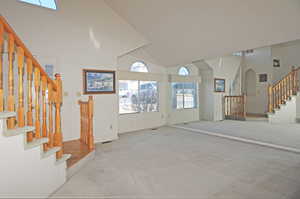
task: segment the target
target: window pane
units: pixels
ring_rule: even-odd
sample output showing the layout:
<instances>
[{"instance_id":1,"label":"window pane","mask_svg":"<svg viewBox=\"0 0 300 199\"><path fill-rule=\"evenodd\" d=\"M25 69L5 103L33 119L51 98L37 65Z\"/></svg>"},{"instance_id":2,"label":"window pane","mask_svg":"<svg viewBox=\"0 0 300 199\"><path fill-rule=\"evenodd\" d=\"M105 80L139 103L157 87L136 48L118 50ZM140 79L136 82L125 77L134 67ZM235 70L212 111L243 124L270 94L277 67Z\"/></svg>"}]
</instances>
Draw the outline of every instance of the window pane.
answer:
<instances>
[{"instance_id":1,"label":"window pane","mask_svg":"<svg viewBox=\"0 0 300 199\"><path fill-rule=\"evenodd\" d=\"M18 0L20 1L35 5L48 8L56 10L57 8L55 0Z\"/></svg>"},{"instance_id":2,"label":"window pane","mask_svg":"<svg viewBox=\"0 0 300 199\"><path fill-rule=\"evenodd\" d=\"M138 81L124 80L120 80L119 83L119 112L120 114L131 113L135 113L139 111L138 108Z\"/></svg>"},{"instance_id":3,"label":"window pane","mask_svg":"<svg viewBox=\"0 0 300 199\"><path fill-rule=\"evenodd\" d=\"M51 9L55 9L56 10L57 9L55 0L40 0L41 4L41 6L46 7Z\"/></svg>"},{"instance_id":4,"label":"window pane","mask_svg":"<svg viewBox=\"0 0 300 199\"><path fill-rule=\"evenodd\" d=\"M140 81L139 99L140 105L140 111L143 112L151 112L158 111L158 99L159 101L158 94L158 83L155 81Z\"/></svg>"},{"instance_id":5,"label":"window pane","mask_svg":"<svg viewBox=\"0 0 300 199\"><path fill-rule=\"evenodd\" d=\"M172 108L175 109L182 109L183 107L183 83L173 83L171 84L172 90Z\"/></svg>"},{"instance_id":6,"label":"window pane","mask_svg":"<svg viewBox=\"0 0 300 199\"><path fill-rule=\"evenodd\" d=\"M40 4L39 0L21 0L19 1L25 2L31 4L37 5L40 6Z\"/></svg>"},{"instance_id":7,"label":"window pane","mask_svg":"<svg viewBox=\"0 0 300 199\"><path fill-rule=\"evenodd\" d=\"M184 83L184 108L196 108L197 104L196 106L197 100L197 88L196 83Z\"/></svg>"},{"instance_id":8,"label":"window pane","mask_svg":"<svg viewBox=\"0 0 300 199\"><path fill-rule=\"evenodd\" d=\"M181 67L178 72L179 75L184 76L188 76L189 74L189 70L185 67Z\"/></svg>"},{"instance_id":9,"label":"window pane","mask_svg":"<svg viewBox=\"0 0 300 199\"><path fill-rule=\"evenodd\" d=\"M134 62L136 63L132 64L131 69L132 72L148 72L148 69L145 63L138 61L140 62Z\"/></svg>"}]
</instances>

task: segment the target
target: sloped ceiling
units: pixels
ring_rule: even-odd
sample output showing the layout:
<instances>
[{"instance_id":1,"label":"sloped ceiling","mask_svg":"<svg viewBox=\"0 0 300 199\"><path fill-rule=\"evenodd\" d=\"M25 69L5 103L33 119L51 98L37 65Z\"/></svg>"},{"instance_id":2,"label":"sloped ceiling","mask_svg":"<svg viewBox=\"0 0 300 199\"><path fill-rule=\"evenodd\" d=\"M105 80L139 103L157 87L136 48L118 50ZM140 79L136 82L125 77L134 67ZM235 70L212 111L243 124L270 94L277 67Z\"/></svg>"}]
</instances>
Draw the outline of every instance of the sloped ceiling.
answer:
<instances>
[{"instance_id":1,"label":"sloped ceiling","mask_svg":"<svg viewBox=\"0 0 300 199\"><path fill-rule=\"evenodd\" d=\"M196 60L224 55L232 52L275 44L293 40L300 39L300 0L105 0L107 4L129 23L139 32L145 36L150 43L145 49L150 55L162 65L167 66L171 66L190 63Z\"/></svg>"}]
</instances>

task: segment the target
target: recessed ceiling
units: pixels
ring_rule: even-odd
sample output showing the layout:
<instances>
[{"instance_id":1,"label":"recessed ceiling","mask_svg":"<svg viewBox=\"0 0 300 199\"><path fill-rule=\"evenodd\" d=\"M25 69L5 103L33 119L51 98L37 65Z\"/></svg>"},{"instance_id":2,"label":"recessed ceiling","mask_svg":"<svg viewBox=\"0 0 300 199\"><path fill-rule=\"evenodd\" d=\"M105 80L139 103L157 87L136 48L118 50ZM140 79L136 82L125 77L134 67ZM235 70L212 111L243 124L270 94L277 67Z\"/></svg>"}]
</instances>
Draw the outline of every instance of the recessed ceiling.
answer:
<instances>
[{"instance_id":1,"label":"recessed ceiling","mask_svg":"<svg viewBox=\"0 0 300 199\"><path fill-rule=\"evenodd\" d=\"M150 55L162 65L169 66L191 63L192 61L224 55L232 52L274 44L293 40L300 39L300 28L299 24L300 16L300 0L185 0L107 0L105 2L147 39L151 43L144 48Z\"/></svg>"}]
</instances>

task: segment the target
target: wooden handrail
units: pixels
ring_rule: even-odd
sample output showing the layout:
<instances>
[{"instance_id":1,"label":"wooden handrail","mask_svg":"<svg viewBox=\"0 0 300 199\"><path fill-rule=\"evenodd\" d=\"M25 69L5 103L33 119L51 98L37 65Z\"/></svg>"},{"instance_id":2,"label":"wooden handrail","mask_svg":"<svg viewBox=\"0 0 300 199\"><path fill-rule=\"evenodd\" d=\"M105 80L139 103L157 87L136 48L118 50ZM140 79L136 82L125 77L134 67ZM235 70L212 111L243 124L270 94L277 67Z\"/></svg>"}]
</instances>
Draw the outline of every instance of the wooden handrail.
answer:
<instances>
[{"instance_id":1,"label":"wooden handrail","mask_svg":"<svg viewBox=\"0 0 300 199\"><path fill-rule=\"evenodd\" d=\"M47 74L43 68L39 63L34 57L25 45L12 28L8 23L5 18L1 15L0 16L0 23L3 25L4 31L13 36L15 44L18 46L19 46L24 50L24 54L27 58L31 59L34 67L38 67L40 71L41 75L46 77L48 82L52 84L54 90L58 89L57 88L55 83Z\"/></svg>"},{"instance_id":2,"label":"wooden handrail","mask_svg":"<svg viewBox=\"0 0 300 199\"><path fill-rule=\"evenodd\" d=\"M26 125L35 127L35 131L27 133L27 142L31 142L42 137L49 139L49 142L43 144L44 152L54 147L60 147L60 150L56 154L56 158L59 159L63 157L62 141L61 114L61 108L63 100L62 93L62 82L60 74L55 74L55 80L52 80L26 47L20 39L2 16L0 16L0 112L6 111L13 112L17 111L17 116L8 118L7 121L7 128L11 129L22 128ZM4 49L8 51L8 64L4 66L3 57ZM3 75L4 67L7 67L8 73L7 83L4 80ZM55 115L53 118L53 107L55 107ZM15 64L15 57L17 60L17 69ZM8 86L3 86L5 82ZM17 70L17 73L13 72Z\"/></svg>"},{"instance_id":3,"label":"wooden handrail","mask_svg":"<svg viewBox=\"0 0 300 199\"><path fill-rule=\"evenodd\" d=\"M280 80L275 83L276 84L270 85L268 87L268 112L272 113L273 112L274 112L276 108L280 108L280 105L286 103L286 99L287 101L292 95L296 95L299 90L299 83L298 76L300 68L300 67L296 68L293 68L291 72L290 72Z\"/></svg>"},{"instance_id":4,"label":"wooden handrail","mask_svg":"<svg viewBox=\"0 0 300 199\"><path fill-rule=\"evenodd\" d=\"M88 147L90 150L94 150L95 148L94 142L93 127L93 120L94 106L93 97L91 96L90 95L88 101L83 101L79 100L78 103L80 106L80 125L81 129L80 134L80 141L88 145Z\"/></svg>"},{"instance_id":5,"label":"wooden handrail","mask_svg":"<svg viewBox=\"0 0 300 199\"><path fill-rule=\"evenodd\" d=\"M224 99L224 109L225 119L241 120L245 120L246 118L246 106L245 108L246 102L246 97L245 95L241 95L239 96L225 96Z\"/></svg>"}]
</instances>

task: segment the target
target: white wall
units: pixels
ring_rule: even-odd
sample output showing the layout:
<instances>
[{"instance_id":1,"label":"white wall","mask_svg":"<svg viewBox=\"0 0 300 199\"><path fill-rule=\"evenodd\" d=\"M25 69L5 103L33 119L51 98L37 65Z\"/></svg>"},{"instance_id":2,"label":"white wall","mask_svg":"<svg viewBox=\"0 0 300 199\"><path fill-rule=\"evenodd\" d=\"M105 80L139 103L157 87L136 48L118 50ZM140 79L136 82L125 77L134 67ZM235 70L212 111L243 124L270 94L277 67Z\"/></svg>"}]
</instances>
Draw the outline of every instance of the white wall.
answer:
<instances>
[{"instance_id":1,"label":"white wall","mask_svg":"<svg viewBox=\"0 0 300 199\"><path fill-rule=\"evenodd\" d=\"M77 101L81 98L87 98L82 95L82 68L90 68L116 70L117 56L123 54L146 44L146 40L121 18L116 14L101 0L91 0L87 3L81 0L74 0L70 1L64 0L58 1L58 10L56 11L38 7L16 1L6 0L1 0L0 12L8 21L27 46L42 64L54 64L56 72L62 73L63 87L65 92L63 109L62 110L62 124L64 140L79 139L79 108ZM95 111L94 132L96 141L105 141L112 140L117 138L118 124L118 99L117 94L113 95L95 95Z\"/></svg>"},{"instance_id":2,"label":"white wall","mask_svg":"<svg viewBox=\"0 0 300 199\"><path fill-rule=\"evenodd\" d=\"M299 67L300 65L300 55L299 57L300 51L300 40L296 41L288 42L286 43L272 46L271 50L272 56L272 58L279 59L280 61L280 67L273 67L273 82L275 82L281 79L282 79L282 77L286 75L292 70L292 66Z\"/></svg>"},{"instance_id":3,"label":"white wall","mask_svg":"<svg viewBox=\"0 0 300 199\"><path fill-rule=\"evenodd\" d=\"M213 119L214 121L218 121L223 120L223 99L225 95L229 95L230 94L231 86L235 78L241 64L241 57L237 56L226 56L217 58L212 59L208 59L204 61L210 66L213 71L213 74L214 78L218 78L225 79L225 91L226 92L222 93L213 92L213 97L214 107L211 111L213 112Z\"/></svg>"},{"instance_id":4,"label":"white wall","mask_svg":"<svg viewBox=\"0 0 300 199\"><path fill-rule=\"evenodd\" d=\"M3 131L6 127L3 130L5 120L0 120L0 156L1 160L0 169L0 194L1 198L45 198L47 197L65 183L66 179L66 162L58 165L55 164L56 160L55 154L46 158L42 158L41 153L43 150L41 146L25 150L25 135L21 135L10 137L3 136Z\"/></svg>"},{"instance_id":5,"label":"white wall","mask_svg":"<svg viewBox=\"0 0 300 199\"><path fill-rule=\"evenodd\" d=\"M244 58L243 69L244 73L244 77L245 77L245 73L250 69L252 69L256 74L256 85L255 92L247 97L246 105L246 109L248 113L261 114L265 114L267 111L268 98L267 93L268 83L272 83L273 75L273 70L271 58L271 48L269 47L265 47L263 48L255 49L252 54L246 55ZM268 81L266 82L259 82L259 74L267 74L268 76Z\"/></svg>"},{"instance_id":6,"label":"white wall","mask_svg":"<svg viewBox=\"0 0 300 199\"><path fill-rule=\"evenodd\" d=\"M143 61L147 66L149 73L142 73L138 74L141 78L142 81L144 77L145 79L153 81L158 81L159 101L159 112L149 112L126 114L122 114L118 116L118 133L122 133L134 131L144 129L153 128L162 126L166 124L166 115L167 117L166 108L167 96L166 94L167 86L167 81L166 68L150 62L151 59L145 60L146 59L141 59L131 55L132 53L125 55L118 58L118 71L122 72L123 71L130 71L131 65L137 61ZM130 77L126 78L118 78L121 80L130 80Z\"/></svg>"}]
</instances>

